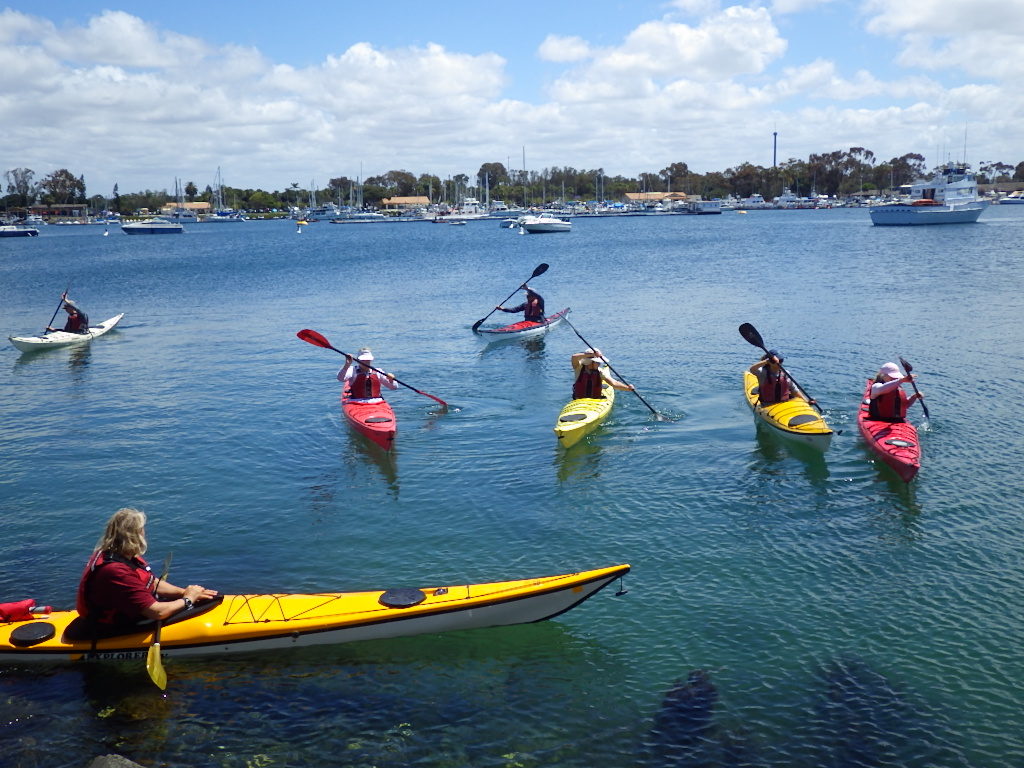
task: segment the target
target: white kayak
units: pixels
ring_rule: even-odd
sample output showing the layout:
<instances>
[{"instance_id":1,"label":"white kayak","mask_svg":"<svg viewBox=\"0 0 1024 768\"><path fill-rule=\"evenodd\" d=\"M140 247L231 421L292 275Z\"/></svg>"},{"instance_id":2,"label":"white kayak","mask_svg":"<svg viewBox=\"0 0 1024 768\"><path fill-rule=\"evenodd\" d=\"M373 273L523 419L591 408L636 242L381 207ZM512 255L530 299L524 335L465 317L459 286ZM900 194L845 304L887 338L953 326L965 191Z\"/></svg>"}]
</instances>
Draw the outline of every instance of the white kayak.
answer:
<instances>
[{"instance_id":1,"label":"white kayak","mask_svg":"<svg viewBox=\"0 0 1024 768\"><path fill-rule=\"evenodd\" d=\"M90 326L88 333L74 333L62 331L56 331L41 336L23 337L8 337L14 347L24 352L60 347L84 343L104 334L114 328L123 317L125 313L121 313L95 326Z\"/></svg>"}]
</instances>

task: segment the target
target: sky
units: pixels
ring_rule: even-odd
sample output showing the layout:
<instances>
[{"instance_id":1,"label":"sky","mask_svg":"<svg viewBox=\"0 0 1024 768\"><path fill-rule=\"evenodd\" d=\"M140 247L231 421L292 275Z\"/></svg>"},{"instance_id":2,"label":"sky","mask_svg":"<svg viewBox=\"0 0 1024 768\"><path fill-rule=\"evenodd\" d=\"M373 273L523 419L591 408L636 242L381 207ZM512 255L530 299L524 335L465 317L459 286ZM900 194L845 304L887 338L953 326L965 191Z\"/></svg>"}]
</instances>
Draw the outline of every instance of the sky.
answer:
<instances>
[{"instance_id":1,"label":"sky","mask_svg":"<svg viewBox=\"0 0 1024 768\"><path fill-rule=\"evenodd\" d=\"M347 0L313 4L250 2L93 3L89 0L33 0L0 6L0 172L26 166L40 178L62 167L85 179L89 195L173 189L175 178L202 187L214 183L219 167L225 185L243 188L325 187L332 177L366 178L394 170L473 178L483 163L499 162L514 169L576 168L632 177L683 161L695 172L723 171L747 162L763 166L853 147L868 148L880 162L909 153L923 154L931 166L949 159L1016 164L1024 160L1024 0L753 0L741 4L711 0L587 0L583 2L351 2Z\"/></svg>"}]
</instances>

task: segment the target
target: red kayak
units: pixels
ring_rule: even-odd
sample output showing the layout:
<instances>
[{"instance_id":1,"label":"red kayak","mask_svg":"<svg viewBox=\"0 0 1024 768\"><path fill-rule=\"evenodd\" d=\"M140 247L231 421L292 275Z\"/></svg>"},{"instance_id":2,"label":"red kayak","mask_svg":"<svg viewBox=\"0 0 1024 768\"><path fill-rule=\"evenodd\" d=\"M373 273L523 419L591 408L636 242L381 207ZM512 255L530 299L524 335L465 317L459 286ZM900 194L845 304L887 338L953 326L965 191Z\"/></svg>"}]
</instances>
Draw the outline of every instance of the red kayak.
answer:
<instances>
[{"instance_id":1,"label":"red kayak","mask_svg":"<svg viewBox=\"0 0 1024 768\"><path fill-rule=\"evenodd\" d=\"M559 312L546 318L542 321L528 321L524 320L513 324L497 328L487 329L479 329L477 333L488 335L494 338L522 338L545 333L558 324L569 313L570 309L566 308Z\"/></svg>"},{"instance_id":2,"label":"red kayak","mask_svg":"<svg viewBox=\"0 0 1024 768\"><path fill-rule=\"evenodd\" d=\"M387 402L382 399L377 402L366 402L350 399L347 387L341 396L342 411L349 422L355 430L386 450L390 450L396 437L397 422L391 407Z\"/></svg>"},{"instance_id":3,"label":"red kayak","mask_svg":"<svg viewBox=\"0 0 1024 768\"><path fill-rule=\"evenodd\" d=\"M896 423L874 420L868 418L870 388L873 381L868 381L858 414L858 426L863 437L871 449L906 482L913 480L920 468L920 447L916 428L909 422Z\"/></svg>"}]
</instances>

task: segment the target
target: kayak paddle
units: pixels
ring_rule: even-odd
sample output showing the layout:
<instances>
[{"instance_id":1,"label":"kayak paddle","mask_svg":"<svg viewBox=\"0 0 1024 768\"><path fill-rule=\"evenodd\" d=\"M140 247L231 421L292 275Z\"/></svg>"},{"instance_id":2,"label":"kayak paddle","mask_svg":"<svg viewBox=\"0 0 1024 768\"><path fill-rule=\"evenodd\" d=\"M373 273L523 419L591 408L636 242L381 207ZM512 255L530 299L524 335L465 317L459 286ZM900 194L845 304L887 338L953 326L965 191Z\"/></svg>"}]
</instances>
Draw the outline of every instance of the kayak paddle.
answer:
<instances>
[{"instance_id":1,"label":"kayak paddle","mask_svg":"<svg viewBox=\"0 0 1024 768\"><path fill-rule=\"evenodd\" d=\"M510 299L532 279L538 277L548 270L549 266L547 263L542 263L536 267L531 276L505 299L501 304ZM488 315L474 323L471 330L476 333L481 324L487 320L497 309L492 309Z\"/></svg>"},{"instance_id":2,"label":"kayak paddle","mask_svg":"<svg viewBox=\"0 0 1024 768\"><path fill-rule=\"evenodd\" d=\"M154 632L154 640L148 650L146 664L147 671L154 684L162 690L166 690L167 676L162 663L160 644L160 634L163 621L157 620ZM160 582L165 580L169 571L169 567L173 553L169 553L165 559L162 574L157 581L157 588Z\"/></svg>"},{"instance_id":3,"label":"kayak paddle","mask_svg":"<svg viewBox=\"0 0 1024 768\"><path fill-rule=\"evenodd\" d=\"M670 421L670 419L656 411L640 394L635 388L632 391L651 412L657 421ZM567 318L562 318L580 339L591 349L595 349L578 331ZM609 368L624 383L628 383L606 360L605 362Z\"/></svg>"},{"instance_id":4,"label":"kayak paddle","mask_svg":"<svg viewBox=\"0 0 1024 768\"><path fill-rule=\"evenodd\" d=\"M316 346L326 348L355 359L355 357L344 352L331 345L329 341L321 334L313 330L307 329L299 331L296 335L300 339ZM447 409L448 405L445 401L435 396L417 389L398 379L394 378L393 380L398 383L417 393L435 400ZM364 365L374 371L386 376L386 372L367 364L363 362Z\"/></svg>"},{"instance_id":5,"label":"kayak paddle","mask_svg":"<svg viewBox=\"0 0 1024 768\"><path fill-rule=\"evenodd\" d=\"M65 291L62 295L59 303L51 319L47 324L43 332L45 336L48 331L64 303L70 288L70 282Z\"/></svg>"},{"instance_id":6,"label":"kayak paddle","mask_svg":"<svg viewBox=\"0 0 1024 768\"><path fill-rule=\"evenodd\" d=\"M903 358L899 357L900 362L908 376L912 373L913 369L909 362ZM919 397L919 402L920 402L926 419L930 419L930 415L926 404L925 403L923 398ZM911 382L913 389L916 394L921 395L915 382L912 378Z\"/></svg>"},{"instance_id":7,"label":"kayak paddle","mask_svg":"<svg viewBox=\"0 0 1024 768\"><path fill-rule=\"evenodd\" d=\"M739 331L742 337L751 344L762 349L767 356L768 351L764 344L762 337L755 327L749 323L744 323L739 326ZM780 363L779 367L800 391L809 402L812 400L804 389ZM821 414L822 410L816 402L811 402L811 405Z\"/></svg>"}]
</instances>

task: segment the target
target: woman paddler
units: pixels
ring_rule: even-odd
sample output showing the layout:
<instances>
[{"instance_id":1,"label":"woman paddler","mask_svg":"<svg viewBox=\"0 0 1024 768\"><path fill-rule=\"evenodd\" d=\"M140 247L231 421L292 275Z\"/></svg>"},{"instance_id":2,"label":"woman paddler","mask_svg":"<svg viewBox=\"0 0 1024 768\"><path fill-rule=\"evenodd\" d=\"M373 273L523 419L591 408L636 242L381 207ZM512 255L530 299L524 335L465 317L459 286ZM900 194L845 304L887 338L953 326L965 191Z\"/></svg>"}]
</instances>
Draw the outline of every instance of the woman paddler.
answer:
<instances>
[{"instance_id":1,"label":"woman paddler","mask_svg":"<svg viewBox=\"0 0 1024 768\"><path fill-rule=\"evenodd\" d=\"M369 347L362 347L354 359L349 355L345 355L346 359L344 364L337 374L337 379L342 382L349 394L349 399L364 402L381 402L381 385L393 390L398 389L392 373L383 374L367 366L375 359Z\"/></svg>"},{"instance_id":2,"label":"woman paddler","mask_svg":"<svg viewBox=\"0 0 1024 768\"><path fill-rule=\"evenodd\" d=\"M544 300L541 296L530 288L527 284L522 284L521 289L526 291L526 296L524 302L512 308L505 308L499 304L494 309L509 313L524 312L524 320L534 322L543 322L546 318Z\"/></svg>"},{"instance_id":3,"label":"woman paddler","mask_svg":"<svg viewBox=\"0 0 1024 768\"><path fill-rule=\"evenodd\" d=\"M607 365L607 360L599 350L588 348L584 352L572 354L571 363L576 376L573 388L573 399L587 398L596 399L602 398L602 381L617 390L628 391L634 391L634 385L624 383L612 377L603 366Z\"/></svg>"},{"instance_id":4,"label":"woman paddler","mask_svg":"<svg viewBox=\"0 0 1024 768\"><path fill-rule=\"evenodd\" d=\"M900 384L913 382L917 376L910 374L904 375L895 363L887 362L879 370L871 386L869 397L868 417L872 420L892 422L897 423L905 421L907 411L910 405L918 399L922 399L924 394L917 392L908 398Z\"/></svg>"}]
</instances>

